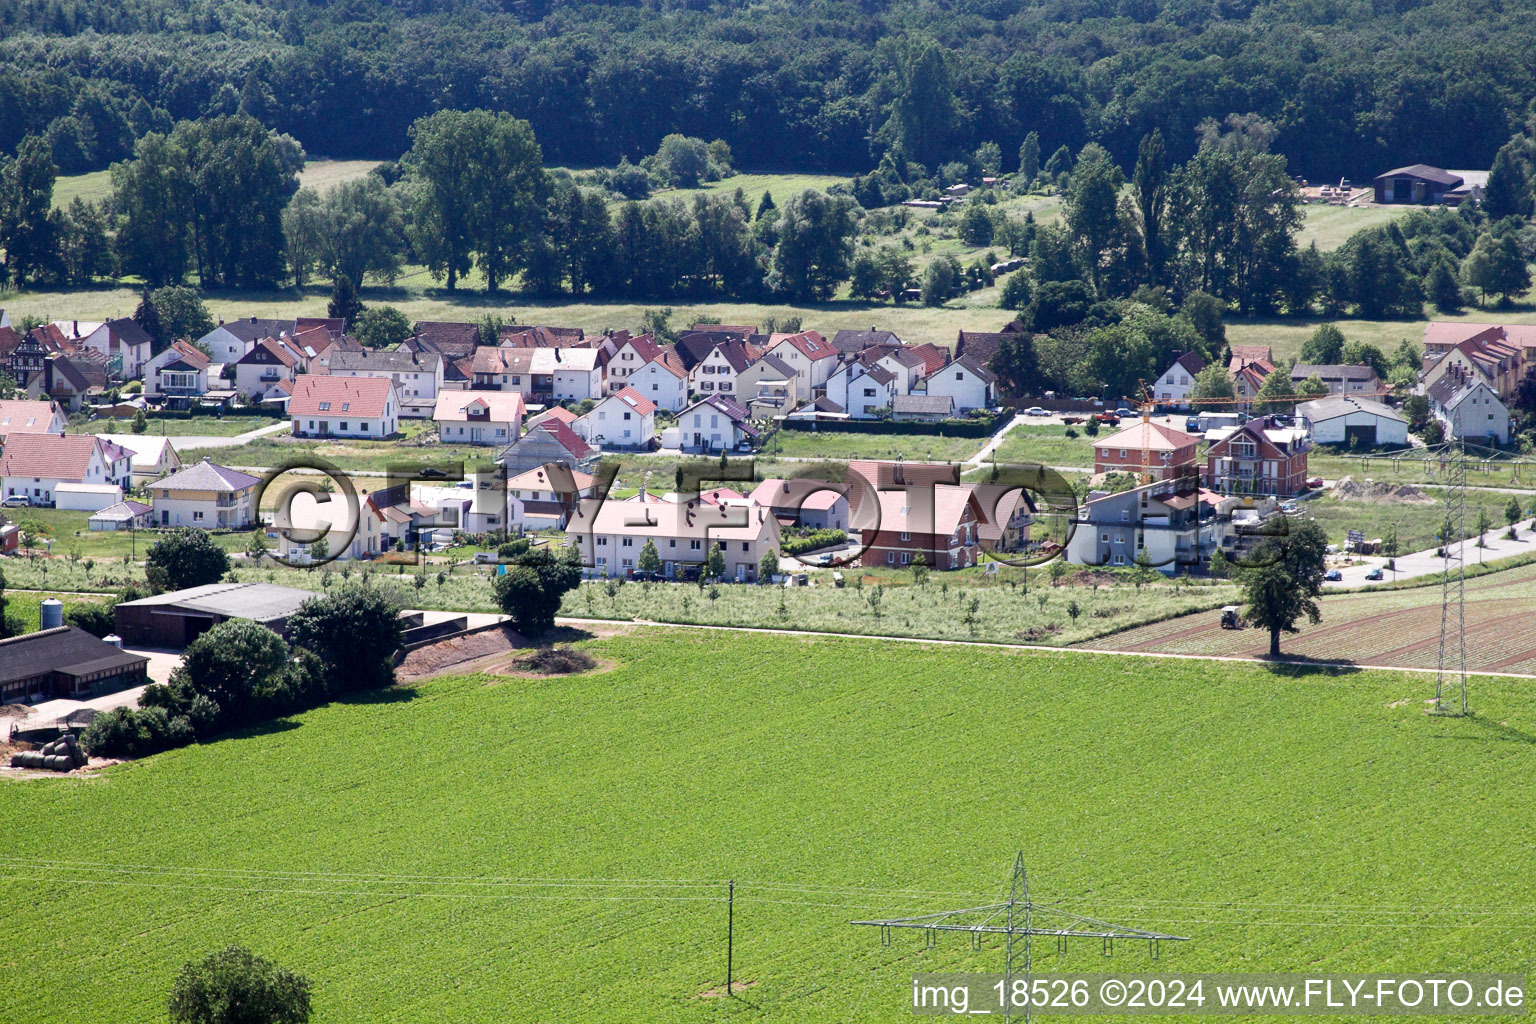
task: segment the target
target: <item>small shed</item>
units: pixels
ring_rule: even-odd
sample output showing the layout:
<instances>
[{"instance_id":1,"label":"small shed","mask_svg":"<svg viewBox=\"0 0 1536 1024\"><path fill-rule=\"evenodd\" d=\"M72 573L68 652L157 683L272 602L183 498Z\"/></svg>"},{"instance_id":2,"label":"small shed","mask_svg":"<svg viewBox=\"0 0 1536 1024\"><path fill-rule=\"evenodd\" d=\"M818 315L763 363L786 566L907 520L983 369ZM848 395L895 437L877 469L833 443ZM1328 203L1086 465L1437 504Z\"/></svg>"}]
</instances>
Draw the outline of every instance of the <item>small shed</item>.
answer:
<instances>
[{"instance_id":1,"label":"small shed","mask_svg":"<svg viewBox=\"0 0 1536 1024\"><path fill-rule=\"evenodd\" d=\"M123 502L122 489L116 485L61 482L54 487L54 496L55 506L59 509L94 512L100 511Z\"/></svg>"}]
</instances>

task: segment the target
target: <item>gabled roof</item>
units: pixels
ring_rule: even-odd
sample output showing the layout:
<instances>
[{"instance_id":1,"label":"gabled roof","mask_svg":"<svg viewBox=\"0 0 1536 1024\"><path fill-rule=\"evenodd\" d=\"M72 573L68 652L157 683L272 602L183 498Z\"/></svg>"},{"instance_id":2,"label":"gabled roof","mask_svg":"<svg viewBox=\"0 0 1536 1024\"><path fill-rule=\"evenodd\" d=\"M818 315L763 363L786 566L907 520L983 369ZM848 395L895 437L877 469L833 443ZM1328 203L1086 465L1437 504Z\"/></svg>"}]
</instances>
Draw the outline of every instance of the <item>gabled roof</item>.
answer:
<instances>
[{"instance_id":1,"label":"gabled roof","mask_svg":"<svg viewBox=\"0 0 1536 1024\"><path fill-rule=\"evenodd\" d=\"M149 659L145 656L127 652L73 625L66 625L0 640L0 683L24 680L52 671L78 676L102 672L123 672L146 667Z\"/></svg>"},{"instance_id":2,"label":"gabled roof","mask_svg":"<svg viewBox=\"0 0 1536 1024\"><path fill-rule=\"evenodd\" d=\"M50 400L40 400L11 399L12 400L0 400L0 440L12 433L48 433L55 413L55 404Z\"/></svg>"},{"instance_id":3,"label":"gabled roof","mask_svg":"<svg viewBox=\"0 0 1536 1024\"><path fill-rule=\"evenodd\" d=\"M715 343L712 351L717 351L727 362L731 367L733 371L738 373L744 370L760 357L761 351L758 347L743 341L733 339ZM704 358L708 357L707 352Z\"/></svg>"},{"instance_id":4,"label":"gabled roof","mask_svg":"<svg viewBox=\"0 0 1536 1024\"><path fill-rule=\"evenodd\" d=\"M1377 175L1375 181L1390 177L1413 177L1449 188L1461 185L1464 179L1460 176L1443 169L1424 164L1415 164L1393 169Z\"/></svg>"},{"instance_id":5,"label":"gabled roof","mask_svg":"<svg viewBox=\"0 0 1536 1024\"><path fill-rule=\"evenodd\" d=\"M779 344L788 344L813 361L838 357L838 349L815 331L803 331L795 334L772 335L766 350L771 353Z\"/></svg>"},{"instance_id":6,"label":"gabled roof","mask_svg":"<svg viewBox=\"0 0 1536 1024\"><path fill-rule=\"evenodd\" d=\"M1316 423L1359 412L1402 423L1408 422L1404 417L1391 408L1379 402L1364 398L1340 395L1299 403L1296 407L1296 414L1312 423Z\"/></svg>"},{"instance_id":7,"label":"gabled roof","mask_svg":"<svg viewBox=\"0 0 1536 1024\"><path fill-rule=\"evenodd\" d=\"M972 357L968 355L956 359L939 370L927 375L931 377L942 371L958 367L972 374L984 384L993 384L997 378L986 367L980 364Z\"/></svg>"},{"instance_id":8,"label":"gabled roof","mask_svg":"<svg viewBox=\"0 0 1536 1024\"><path fill-rule=\"evenodd\" d=\"M266 337L277 337L295 332L296 320L263 319L255 317L220 322L220 327L243 342L254 342Z\"/></svg>"},{"instance_id":9,"label":"gabled roof","mask_svg":"<svg viewBox=\"0 0 1536 1024\"><path fill-rule=\"evenodd\" d=\"M479 328L475 323L457 322L418 321L414 326L415 334L414 339L421 347L450 356L468 356L479 340Z\"/></svg>"},{"instance_id":10,"label":"gabled roof","mask_svg":"<svg viewBox=\"0 0 1536 1024\"><path fill-rule=\"evenodd\" d=\"M200 491L214 491L224 493L236 493L254 487L260 483L260 478L239 471L213 464L206 457L201 461L190 465L150 485L157 489Z\"/></svg>"},{"instance_id":11,"label":"gabled roof","mask_svg":"<svg viewBox=\"0 0 1536 1024\"><path fill-rule=\"evenodd\" d=\"M87 359L65 356L57 356L49 362L51 373L61 377L78 393L83 394L92 390L105 390L108 384L106 373L98 363Z\"/></svg>"},{"instance_id":12,"label":"gabled roof","mask_svg":"<svg viewBox=\"0 0 1536 1024\"><path fill-rule=\"evenodd\" d=\"M663 346L657 342L651 333L627 336L618 345L616 351L621 350L626 346L632 349L644 364L657 358L663 350Z\"/></svg>"},{"instance_id":13,"label":"gabled roof","mask_svg":"<svg viewBox=\"0 0 1536 1024\"><path fill-rule=\"evenodd\" d=\"M568 409L562 406L553 406L529 420L526 426L530 429L548 420L553 420L567 424L575 421L579 417Z\"/></svg>"},{"instance_id":14,"label":"gabled roof","mask_svg":"<svg viewBox=\"0 0 1536 1024\"><path fill-rule=\"evenodd\" d=\"M138 435L132 434L121 435L115 434L98 435L131 453L134 468L147 471L160 463L168 450L175 458L175 449L170 437L146 433Z\"/></svg>"},{"instance_id":15,"label":"gabled roof","mask_svg":"<svg viewBox=\"0 0 1536 1024\"><path fill-rule=\"evenodd\" d=\"M478 402L486 409L486 415L478 418L494 422L517 422L523 414L523 397L516 392L444 390L437 397L433 419L439 422L470 422L469 411Z\"/></svg>"},{"instance_id":16,"label":"gabled roof","mask_svg":"<svg viewBox=\"0 0 1536 1024\"><path fill-rule=\"evenodd\" d=\"M902 345L899 337L892 332L872 328L868 330L838 330L830 342L838 352L847 355L854 354L875 345Z\"/></svg>"},{"instance_id":17,"label":"gabled roof","mask_svg":"<svg viewBox=\"0 0 1536 1024\"><path fill-rule=\"evenodd\" d=\"M797 376L797 370L771 352L762 356L753 366L763 366L781 376L786 380L792 380Z\"/></svg>"},{"instance_id":18,"label":"gabled roof","mask_svg":"<svg viewBox=\"0 0 1536 1024\"><path fill-rule=\"evenodd\" d=\"M23 339L23 335L10 326L0 327L0 358L8 359L20 345Z\"/></svg>"},{"instance_id":19,"label":"gabled roof","mask_svg":"<svg viewBox=\"0 0 1536 1024\"><path fill-rule=\"evenodd\" d=\"M924 363L923 376L929 376L951 362L950 352L947 347L938 346L931 343L924 344L909 347L908 351Z\"/></svg>"},{"instance_id":20,"label":"gabled roof","mask_svg":"<svg viewBox=\"0 0 1536 1024\"><path fill-rule=\"evenodd\" d=\"M547 347L570 347L582 344L584 340L584 333L581 328L559 327L540 325L529 326L515 325L504 325L498 331L498 344L502 347L542 348Z\"/></svg>"},{"instance_id":21,"label":"gabled roof","mask_svg":"<svg viewBox=\"0 0 1536 1024\"><path fill-rule=\"evenodd\" d=\"M757 540L765 536L777 538L778 522L767 510L743 505L715 505L702 501L633 503L584 499L576 508L567 532L577 534L599 533L639 537L668 538L692 538L712 542L722 540Z\"/></svg>"},{"instance_id":22,"label":"gabled roof","mask_svg":"<svg viewBox=\"0 0 1536 1024\"><path fill-rule=\"evenodd\" d=\"M382 372L395 373L422 372L436 374L442 359L440 354L432 352L418 352L399 349L390 351L352 352L336 352L330 360L330 372Z\"/></svg>"},{"instance_id":23,"label":"gabled roof","mask_svg":"<svg viewBox=\"0 0 1536 1024\"><path fill-rule=\"evenodd\" d=\"M956 347L956 356L970 356L979 363L985 364L989 363L1000 347L1010 336L1010 332L970 332L962 330L958 332Z\"/></svg>"},{"instance_id":24,"label":"gabled roof","mask_svg":"<svg viewBox=\"0 0 1536 1024\"><path fill-rule=\"evenodd\" d=\"M653 414L657 407L654 403L630 386L627 385L598 404L610 401L617 401L627 406L643 416Z\"/></svg>"},{"instance_id":25,"label":"gabled roof","mask_svg":"<svg viewBox=\"0 0 1536 1024\"><path fill-rule=\"evenodd\" d=\"M0 477L18 477L51 478L63 480L83 480L87 473L92 457L99 452L107 463L117 460L112 455L127 456L122 449L93 435L85 434L66 435L22 433L8 436L3 450L0 454Z\"/></svg>"},{"instance_id":26,"label":"gabled roof","mask_svg":"<svg viewBox=\"0 0 1536 1024\"><path fill-rule=\"evenodd\" d=\"M971 487L966 485L939 484L929 487L878 491L880 518L878 528L880 532L898 532L946 537L955 534L969 505L977 522L984 518Z\"/></svg>"},{"instance_id":27,"label":"gabled roof","mask_svg":"<svg viewBox=\"0 0 1536 1024\"><path fill-rule=\"evenodd\" d=\"M573 470L565 466L558 465L551 467L540 467L530 470L508 479L505 484L506 489L547 490L560 494L574 496L579 492L588 490L594 485L594 478L590 475Z\"/></svg>"},{"instance_id":28,"label":"gabled roof","mask_svg":"<svg viewBox=\"0 0 1536 1024\"><path fill-rule=\"evenodd\" d=\"M878 384L888 385L896 380L895 375L881 366L874 364L859 364L864 368L864 373L858 376L867 376ZM850 381L855 378L850 375Z\"/></svg>"},{"instance_id":29,"label":"gabled roof","mask_svg":"<svg viewBox=\"0 0 1536 1024\"><path fill-rule=\"evenodd\" d=\"M902 414L921 415L951 415L955 403L951 396L942 395L911 394L894 396L892 400L892 413L898 415Z\"/></svg>"},{"instance_id":30,"label":"gabled roof","mask_svg":"<svg viewBox=\"0 0 1536 1024\"><path fill-rule=\"evenodd\" d=\"M555 418L550 418L541 423L526 435L525 439L536 431L543 431L564 447L576 459L584 458L593 452L592 448L563 421Z\"/></svg>"},{"instance_id":31,"label":"gabled roof","mask_svg":"<svg viewBox=\"0 0 1536 1024\"><path fill-rule=\"evenodd\" d=\"M117 318L106 321L111 343L118 345L126 345L132 347L138 347L152 344L152 339L146 331L135 321L130 318Z\"/></svg>"},{"instance_id":32,"label":"gabled roof","mask_svg":"<svg viewBox=\"0 0 1536 1024\"><path fill-rule=\"evenodd\" d=\"M1273 356L1270 346L1264 345L1235 344L1228 346L1231 354L1232 364L1239 365L1249 362L1258 362L1273 363Z\"/></svg>"},{"instance_id":33,"label":"gabled roof","mask_svg":"<svg viewBox=\"0 0 1536 1024\"><path fill-rule=\"evenodd\" d=\"M874 347L860 354L860 358L866 362L881 360L888 358L893 359L900 365L908 369L925 365L925 360L904 346L883 345Z\"/></svg>"},{"instance_id":34,"label":"gabled roof","mask_svg":"<svg viewBox=\"0 0 1536 1024\"><path fill-rule=\"evenodd\" d=\"M188 341L178 340L172 342L166 351L174 353L173 357L160 366L165 368L179 364L183 364L194 370L201 370L207 368L212 362L210 357Z\"/></svg>"},{"instance_id":35,"label":"gabled roof","mask_svg":"<svg viewBox=\"0 0 1536 1024\"><path fill-rule=\"evenodd\" d=\"M384 417L394 386L388 378L349 377L303 374L297 378L288 408L289 416L342 415L369 419Z\"/></svg>"},{"instance_id":36,"label":"gabled roof","mask_svg":"<svg viewBox=\"0 0 1536 1024\"><path fill-rule=\"evenodd\" d=\"M1192 378L1204 369L1207 364L1205 360L1198 352L1185 352L1176 357L1171 366L1170 370L1175 366L1183 368Z\"/></svg>"},{"instance_id":37,"label":"gabled roof","mask_svg":"<svg viewBox=\"0 0 1536 1024\"><path fill-rule=\"evenodd\" d=\"M692 324L689 329L697 332L712 333L727 333L745 336L749 336L759 333L758 325Z\"/></svg>"},{"instance_id":38,"label":"gabled roof","mask_svg":"<svg viewBox=\"0 0 1536 1024\"><path fill-rule=\"evenodd\" d=\"M750 427L750 413L744 406L725 396L716 393L707 396L691 404L684 413L698 406L705 405L710 406L719 412L725 414L741 428L755 435L756 431Z\"/></svg>"},{"instance_id":39,"label":"gabled roof","mask_svg":"<svg viewBox=\"0 0 1536 1024\"><path fill-rule=\"evenodd\" d=\"M282 340L269 336L257 340L249 351L242 355L236 365L266 363L263 353L282 365L290 368L296 366L300 361L299 353Z\"/></svg>"},{"instance_id":40,"label":"gabled roof","mask_svg":"<svg viewBox=\"0 0 1536 1024\"><path fill-rule=\"evenodd\" d=\"M1464 341L1502 342L1514 347L1525 349L1536 347L1536 325L1507 325L1451 321L1447 322L1437 321L1425 324L1423 342L1426 349L1442 346L1452 346Z\"/></svg>"},{"instance_id":41,"label":"gabled roof","mask_svg":"<svg viewBox=\"0 0 1536 1024\"><path fill-rule=\"evenodd\" d=\"M686 378L687 374L683 361L675 347L663 347L656 357L649 361L646 365L656 365L680 379Z\"/></svg>"},{"instance_id":42,"label":"gabled roof","mask_svg":"<svg viewBox=\"0 0 1536 1024\"><path fill-rule=\"evenodd\" d=\"M298 317L295 322L295 333L303 333L318 328L324 328L334 340L339 340L344 334L346 323L345 318Z\"/></svg>"},{"instance_id":43,"label":"gabled roof","mask_svg":"<svg viewBox=\"0 0 1536 1024\"><path fill-rule=\"evenodd\" d=\"M474 350L471 363L471 372L475 374L526 374L531 372L533 361L533 350L525 348L502 348L482 346Z\"/></svg>"},{"instance_id":44,"label":"gabled roof","mask_svg":"<svg viewBox=\"0 0 1536 1024\"><path fill-rule=\"evenodd\" d=\"M1296 363L1291 370L1291 380L1304 380L1315 374L1324 380L1333 379L1355 381L1366 381L1377 379L1377 374L1374 368L1366 364L1308 364Z\"/></svg>"}]
</instances>

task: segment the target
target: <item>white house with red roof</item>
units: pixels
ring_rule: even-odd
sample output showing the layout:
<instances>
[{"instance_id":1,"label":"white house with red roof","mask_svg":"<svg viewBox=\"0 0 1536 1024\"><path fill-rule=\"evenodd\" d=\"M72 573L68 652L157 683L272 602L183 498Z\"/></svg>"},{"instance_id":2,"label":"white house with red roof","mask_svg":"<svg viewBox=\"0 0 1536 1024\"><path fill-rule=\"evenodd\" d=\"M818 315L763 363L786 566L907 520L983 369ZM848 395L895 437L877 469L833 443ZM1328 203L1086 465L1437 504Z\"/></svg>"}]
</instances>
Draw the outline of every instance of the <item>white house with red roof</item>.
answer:
<instances>
[{"instance_id":1,"label":"white house with red roof","mask_svg":"<svg viewBox=\"0 0 1536 1024\"><path fill-rule=\"evenodd\" d=\"M63 412L56 403L50 400L10 399L0 401L0 444L11 434L58 434L63 432L67 422Z\"/></svg>"},{"instance_id":2,"label":"white house with red roof","mask_svg":"<svg viewBox=\"0 0 1536 1024\"><path fill-rule=\"evenodd\" d=\"M0 493L5 497L26 496L31 504L97 511L122 501L124 490L132 486L131 452L94 435L40 434L22 434L10 435L0 456Z\"/></svg>"},{"instance_id":3,"label":"white house with red roof","mask_svg":"<svg viewBox=\"0 0 1536 1024\"><path fill-rule=\"evenodd\" d=\"M1206 361L1196 352L1186 352L1178 355L1171 364L1152 385L1153 398L1159 403L1178 406L1183 405L1190 395L1196 375L1206 367Z\"/></svg>"},{"instance_id":4,"label":"white house with red roof","mask_svg":"<svg viewBox=\"0 0 1536 1024\"><path fill-rule=\"evenodd\" d=\"M658 406L632 387L626 386L617 392L601 400L590 410L570 425L585 441L607 449L648 449L655 435L655 411Z\"/></svg>"},{"instance_id":5,"label":"white house with red roof","mask_svg":"<svg viewBox=\"0 0 1536 1024\"><path fill-rule=\"evenodd\" d=\"M628 385L630 378L661 354L663 347L651 334L630 335L625 331L625 337L618 341L605 366L606 387L610 394ZM612 342L619 337L614 335L605 340Z\"/></svg>"},{"instance_id":6,"label":"white house with red roof","mask_svg":"<svg viewBox=\"0 0 1536 1024\"><path fill-rule=\"evenodd\" d=\"M443 391L437 396L434 416L440 440L447 443L491 444L504 446L520 435L524 409L521 395L514 392L468 391Z\"/></svg>"},{"instance_id":7,"label":"white house with red roof","mask_svg":"<svg viewBox=\"0 0 1536 1024\"><path fill-rule=\"evenodd\" d=\"M637 570L640 552L648 541L655 545L667 579L680 577L691 567L701 567L712 548L719 548L725 564L724 577L741 582L755 582L762 557L770 549L778 550L781 536L778 521L767 509L728 504L712 505L694 499L679 503L664 501L627 502L586 499L579 503L565 530L579 544L586 573L598 576L627 577Z\"/></svg>"},{"instance_id":8,"label":"white house with red roof","mask_svg":"<svg viewBox=\"0 0 1536 1024\"><path fill-rule=\"evenodd\" d=\"M748 498L753 505L770 509L783 526L795 526L812 529L849 529L849 503L842 484L829 484L822 486L810 481L797 481L793 484L781 478L769 478L759 483Z\"/></svg>"},{"instance_id":9,"label":"white house with red roof","mask_svg":"<svg viewBox=\"0 0 1536 1024\"><path fill-rule=\"evenodd\" d=\"M195 396L205 394L209 389L208 370L212 362L209 356L187 341L176 340L167 348L147 361L144 366L144 393L149 396Z\"/></svg>"},{"instance_id":10,"label":"white house with red roof","mask_svg":"<svg viewBox=\"0 0 1536 1024\"><path fill-rule=\"evenodd\" d=\"M581 499L593 497L595 482L593 477L565 466L549 466L530 470L506 480L507 522L509 526L528 530L549 529L564 529L576 505Z\"/></svg>"},{"instance_id":11,"label":"white house with red roof","mask_svg":"<svg viewBox=\"0 0 1536 1024\"><path fill-rule=\"evenodd\" d=\"M795 402L800 403L811 401L815 388L823 386L838 363L838 350L816 331L803 331L798 333L771 335L764 354L774 355L795 372Z\"/></svg>"},{"instance_id":12,"label":"white house with red roof","mask_svg":"<svg viewBox=\"0 0 1536 1024\"><path fill-rule=\"evenodd\" d=\"M756 440L760 432L751 425L748 410L727 396L715 394L705 397L678 414L679 446L686 450L723 451L736 448Z\"/></svg>"},{"instance_id":13,"label":"white house with red roof","mask_svg":"<svg viewBox=\"0 0 1536 1024\"><path fill-rule=\"evenodd\" d=\"M384 439L399 432L399 401L395 386L388 378L338 377L304 374L294 380L294 390L288 406L293 436L308 438L338 437Z\"/></svg>"},{"instance_id":14,"label":"white house with red roof","mask_svg":"<svg viewBox=\"0 0 1536 1024\"><path fill-rule=\"evenodd\" d=\"M624 378L628 385L649 399L661 409L675 414L687 406L689 379L681 358L673 347L667 346L661 348L655 357L635 371Z\"/></svg>"},{"instance_id":15,"label":"white house with red roof","mask_svg":"<svg viewBox=\"0 0 1536 1024\"><path fill-rule=\"evenodd\" d=\"M235 390L242 396L256 396L258 400L269 392L281 380L293 381L306 368L307 355L286 338L265 337L259 340L234 363Z\"/></svg>"}]
</instances>

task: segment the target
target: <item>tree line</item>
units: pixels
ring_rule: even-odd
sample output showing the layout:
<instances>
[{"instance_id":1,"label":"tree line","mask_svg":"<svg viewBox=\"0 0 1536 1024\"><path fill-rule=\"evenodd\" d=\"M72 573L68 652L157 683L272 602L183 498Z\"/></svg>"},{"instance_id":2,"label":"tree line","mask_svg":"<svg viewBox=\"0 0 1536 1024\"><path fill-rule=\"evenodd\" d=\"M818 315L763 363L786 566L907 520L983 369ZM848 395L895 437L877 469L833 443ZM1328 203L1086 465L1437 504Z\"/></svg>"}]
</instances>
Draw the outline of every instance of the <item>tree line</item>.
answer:
<instances>
[{"instance_id":1,"label":"tree line","mask_svg":"<svg viewBox=\"0 0 1536 1024\"><path fill-rule=\"evenodd\" d=\"M28 139L14 160L0 160L0 248L5 251L4 277L18 286L136 276L152 288L181 285L194 278L204 287L266 287L289 281L301 286L320 275L351 287L368 278L391 283L405 263L423 264L452 291L474 270L491 293L518 277L534 294L620 297L725 296L745 300L773 294L794 300L826 299L849 274L858 210L851 198L807 190L778 206L767 193L754 203L739 190L610 206L610 193L563 172L550 173L529 124L505 114L477 111L440 111L411 127L411 146L400 160L324 193L298 187L305 154L297 142L242 114L176 123L168 133L153 132L136 142L131 158L113 165L110 201L52 209L56 169L41 138ZM729 171L727 148L697 143L704 156L692 167L692 140L681 138L658 153L653 173L675 180Z\"/></svg>"},{"instance_id":2,"label":"tree line","mask_svg":"<svg viewBox=\"0 0 1536 1024\"><path fill-rule=\"evenodd\" d=\"M1520 6L1441 1L1346 8L1321 4L1160 4L1138 0L1066 6L999 0L933 5L911 0L834 0L765 4L740 0L644 5L528 0L495 4L466 0L405 4L223 2L212 8L160 0L101 5L84 0L14 0L0 8L0 150L11 152L27 134L43 137L66 172L104 167L127 156L133 139L182 121L246 112L317 153L387 159L407 148L411 124L441 109L489 109L527 119L555 162L607 166L651 152L671 133L725 141L749 167L864 171L888 155L934 168L989 141L1012 160L1031 131L1045 154L1097 142L1128 166L1142 137L1160 127L1176 161L1193 156L1200 122L1234 113L1257 113L1276 125L1275 150L1312 179L1361 178L1406 163L1486 167L1536 94L1536 47L1523 45L1536 31Z\"/></svg>"}]
</instances>

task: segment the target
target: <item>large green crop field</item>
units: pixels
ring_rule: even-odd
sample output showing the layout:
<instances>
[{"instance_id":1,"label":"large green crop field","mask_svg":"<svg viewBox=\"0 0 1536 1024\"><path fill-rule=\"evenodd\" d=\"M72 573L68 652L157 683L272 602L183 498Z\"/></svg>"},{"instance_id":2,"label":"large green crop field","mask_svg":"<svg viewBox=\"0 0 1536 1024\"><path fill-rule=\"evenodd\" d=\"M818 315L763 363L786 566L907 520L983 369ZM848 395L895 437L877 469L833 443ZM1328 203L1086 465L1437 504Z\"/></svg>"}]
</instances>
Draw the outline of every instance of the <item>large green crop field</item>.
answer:
<instances>
[{"instance_id":1,"label":"large green crop field","mask_svg":"<svg viewBox=\"0 0 1536 1024\"><path fill-rule=\"evenodd\" d=\"M312 978L317 1021L888 1021L902 1017L914 970L1001 970L1000 946L899 936L890 948L848 920L967 906L995 899L1022 849L1035 899L1059 899L1078 912L1190 936L1152 965L1143 949L1118 947L1112 966L1128 970L1532 971L1530 811L1536 700L1524 683L1478 680L1474 719L1434 719L1423 714L1428 678L1378 672L1291 675L1253 666L659 631L590 643L611 670L556 681L460 676L308 713L288 723L112 769L98 778L0 785L0 904L8 933L0 968L0 1020L158 1021L181 962L238 941ZM736 878L736 1001L702 997L724 981L725 879ZM1101 970L1107 961L1085 943L1058 961L1048 943L1036 969Z\"/></svg>"}]
</instances>

